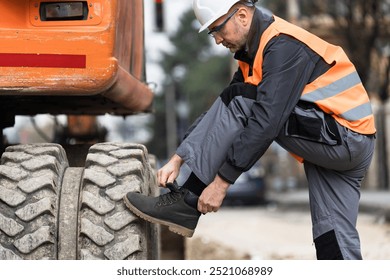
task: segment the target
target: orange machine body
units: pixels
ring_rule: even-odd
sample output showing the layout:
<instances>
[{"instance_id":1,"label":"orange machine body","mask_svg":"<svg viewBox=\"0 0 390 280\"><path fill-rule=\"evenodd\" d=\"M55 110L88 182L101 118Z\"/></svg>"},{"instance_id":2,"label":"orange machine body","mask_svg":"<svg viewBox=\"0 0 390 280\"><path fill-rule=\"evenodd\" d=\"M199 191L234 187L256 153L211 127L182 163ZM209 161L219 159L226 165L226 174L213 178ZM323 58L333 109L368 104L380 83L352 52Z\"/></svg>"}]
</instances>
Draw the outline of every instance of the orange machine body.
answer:
<instances>
[{"instance_id":1,"label":"orange machine body","mask_svg":"<svg viewBox=\"0 0 390 280\"><path fill-rule=\"evenodd\" d=\"M59 1L49 0L1 0L0 5L0 106L5 108L10 115L43 113L62 114L95 114L114 113L123 115L149 110L154 95L144 82L145 77L143 4L143 0L95 0L85 1L63 0ZM74 14L83 13L83 18L50 18L46 13L62 9ZM74 11L69 3L83 9Z\"/></svg>"}]
</instances>

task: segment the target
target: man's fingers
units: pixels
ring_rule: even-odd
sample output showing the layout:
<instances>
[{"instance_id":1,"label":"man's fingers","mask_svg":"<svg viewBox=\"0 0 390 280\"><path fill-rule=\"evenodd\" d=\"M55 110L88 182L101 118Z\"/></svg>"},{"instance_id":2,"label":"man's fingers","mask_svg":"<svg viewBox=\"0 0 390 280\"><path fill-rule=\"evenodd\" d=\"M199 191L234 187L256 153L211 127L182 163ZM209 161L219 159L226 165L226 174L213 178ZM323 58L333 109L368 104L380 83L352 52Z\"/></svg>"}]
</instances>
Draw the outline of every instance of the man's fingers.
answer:
<instances>
[{"instance_id":1,"label":"man's fingers","mask_svg":"<svg viewBox=\"0 0 390 280\"><path fill-rule=\"evenodd\" d=\"M204 214L206 213L204 209L202 204L201 204L200 200L198 200L198 204L197 207L198 211Z\"/></svg>"},{"instance_id":2,"label":"man's fingers","mask_svg":"<svg viewBox=\"0 0 390 280\"><path fill-rule=\"evenodd\" d=\"M170 176L169 175L166 182L173 183L177 177L175 173L171 173Z\"/></svg>"},{"instance_id":3,"label":"man's fingers","mask_svg":"<svg viewBox=\"0 0 390 280\"><path fill-rule=\"evenodd\" d=\"M160 171L158 173L157 179L160 186L166 187L167 179L168 181L167 177L168 177L164 172Z\"/></svg>"},{"instance_id":4,"label":"man's fingers","mask_svg":"<svg viewBox=\"0 0 390 280\"><path fill-rule=\"evenodd\" d=\"M198 205L197 207L199 212L203 213L204 214L212 212L217 212L219 209L219 207L215 207L211 205L207 204L205 204L200 200L198 200Z\"/></svg>"}]
</instances>

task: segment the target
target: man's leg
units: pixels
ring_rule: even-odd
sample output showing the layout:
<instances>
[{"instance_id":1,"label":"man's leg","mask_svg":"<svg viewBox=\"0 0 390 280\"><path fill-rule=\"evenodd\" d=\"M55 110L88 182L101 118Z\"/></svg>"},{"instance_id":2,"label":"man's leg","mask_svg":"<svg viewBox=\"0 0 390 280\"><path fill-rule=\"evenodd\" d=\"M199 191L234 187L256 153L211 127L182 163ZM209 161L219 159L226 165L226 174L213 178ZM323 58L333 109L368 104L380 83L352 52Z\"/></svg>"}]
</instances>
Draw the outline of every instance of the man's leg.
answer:
<instances>
[{"instance_id":1,"label":"man's leg","mask_svg":"<svg viewBox=\"0 0 390 280\"><path fill-rule=\"evenodd\" d=\"M361 183L370 164L374 147L374 137L364 136L339 126L339 130L342 140L341 145L331 146L286 136L282 132L279 136L277 141L281 146L303 158L305 170L309 185L309 194L313 227L313 236L316 247L318 259L361 259L359 236L356 227Z\"/></svg>"},{"instance_id":2,"label":"man's leg","mask_svg":"<svg viewBox=\"0 0 390 280\"><path fill-rule=\"evenodd\" d=\"M226 157L229 148L234 140L242 131L251 112L251 107L256 96L256 87L246 84L235 84L225 89L199 123L186 138L179 147L176 152L187 164L192 172L190 176L182 188L178 188L171 184L167 184L171 191L168 193L156 198L146 196L134 193L128 193L124 198L126 206L134 213L142 218L151 222L166 225L171 230L184 236L191 237L197 225L200 213L197 209L197 203L199 195L203 190L214 178L216 174Z\"/></svg>"},{"instance_id":3,"label":"man's leg","mask_svg":"<svg viewBox=\"0 0 390 280\"><path fill-rule=\"evenodd\" d=\"M310 205L312 214L313 230L313 236L317 252L317 259L361 259L359 236L356 227L360 195L358 179L353 176L340 172L309 163L304 164L309 186Z\"/></svg>"},{"instance_id":4,"label":"man's leg","mask_svg":"<svg viewBox=\"0 0 390 280\"><path fill-rule=\"evenodd\" d=\"M190 134L179 146L176 152L186 163L195 175L206 185L210 184L214 179L219 169L226 159L227 153L233 142L240 135L244 128L251 113L251 108L256 97L256 87L246 84L239 83L232 85L225 89L193 131Z\"/></svg>"}]
</instances>

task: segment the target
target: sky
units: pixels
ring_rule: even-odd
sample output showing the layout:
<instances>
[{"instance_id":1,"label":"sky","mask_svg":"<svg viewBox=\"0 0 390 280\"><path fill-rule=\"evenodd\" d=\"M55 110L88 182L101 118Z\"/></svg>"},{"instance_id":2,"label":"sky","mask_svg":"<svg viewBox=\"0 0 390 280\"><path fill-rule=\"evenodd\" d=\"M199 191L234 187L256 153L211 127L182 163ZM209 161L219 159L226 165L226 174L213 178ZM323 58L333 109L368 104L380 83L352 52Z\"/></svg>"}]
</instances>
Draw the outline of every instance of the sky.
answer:
<instances>
[{"instance_id":1,"label":"sky","mask_svg":"<svg viewBox=\"0 0 390 280\"><path fill-rule=\"evenodd\" d=\"M158 93L161 89L161 85L164 78L164 73L159 65L159 61L161 57L161 50L168 51L173 50L173 48L169 41L168 36L174 32L178 27L180 18L185 12L192 8L192 0L164 0L164 8L165 32L161 33L155 32L155 21L154 0L144 0L145 12L145 37L146 59L146 70L148 82L156 83Z\"/></svg>"}]
</instances>

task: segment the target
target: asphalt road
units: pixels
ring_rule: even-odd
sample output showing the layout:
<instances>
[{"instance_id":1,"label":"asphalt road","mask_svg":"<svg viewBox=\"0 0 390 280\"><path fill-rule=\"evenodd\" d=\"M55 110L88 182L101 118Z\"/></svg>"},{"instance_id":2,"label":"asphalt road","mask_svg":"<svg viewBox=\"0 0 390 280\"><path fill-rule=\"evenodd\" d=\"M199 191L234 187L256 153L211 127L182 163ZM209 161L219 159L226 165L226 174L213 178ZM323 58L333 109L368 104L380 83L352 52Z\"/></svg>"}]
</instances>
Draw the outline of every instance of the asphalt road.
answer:
<instances>
[{"instance_id":1,"label":"asphalt road","mask_svg":"<svg viewBox=\"0 0 390 280\"><path fill-rule=\"evenodd\" d=\"M218 212L202 216L192 239L187 239L187 259L235 259L239 258L274 260L290 259L303 260L315 260L315 249L312 239L310 214L306 211L292 210L286 209L282 210L274 207L258 206L260 207L224 207ZM369 260L390 260L390 224L385 222L382 218L373 214L361 213L358 220L358 227L360 234L363 258Z\"/></svg>"}]
</instances>

